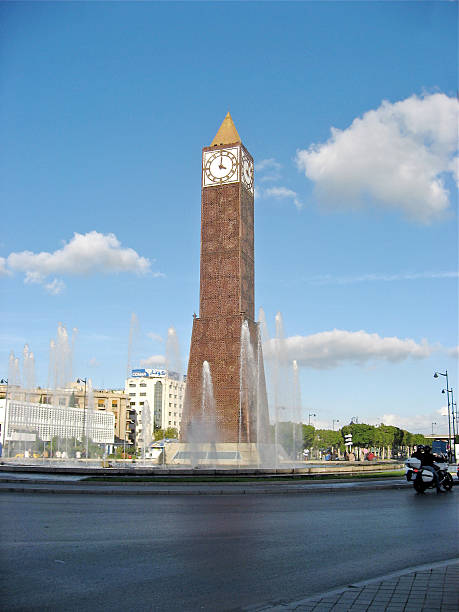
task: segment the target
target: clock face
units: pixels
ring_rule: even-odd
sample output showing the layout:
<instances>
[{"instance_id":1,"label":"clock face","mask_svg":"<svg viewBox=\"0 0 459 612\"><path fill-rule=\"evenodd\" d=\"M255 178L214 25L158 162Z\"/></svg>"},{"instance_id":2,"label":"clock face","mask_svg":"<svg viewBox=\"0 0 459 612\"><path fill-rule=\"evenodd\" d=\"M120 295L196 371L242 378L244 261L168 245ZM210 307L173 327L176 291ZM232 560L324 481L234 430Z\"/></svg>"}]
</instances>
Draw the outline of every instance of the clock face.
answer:
<instances>
[{"instance_id":1,"label":"clock face","mask_svg":"<svg viewBox=\"0 0 459 612\"><path fill-rule=\"evenodd\" d=\"M208 151L204 153L203 178L203 186L217 185L235 182L239 181L239 149L235 147L228 149L223 149L216 151Z\"/></svg>"},{"instance_id":2,"label":"clock face","mask_svg":"<svg viewBox=\"0 0 459 612\"><path fill-rule=\"evenodd\" d=\"M254 187L254 173L253 162L243 151L242 156L242 178L243 182L252 194L253 193Z\"/></svg>"}]
</instances>

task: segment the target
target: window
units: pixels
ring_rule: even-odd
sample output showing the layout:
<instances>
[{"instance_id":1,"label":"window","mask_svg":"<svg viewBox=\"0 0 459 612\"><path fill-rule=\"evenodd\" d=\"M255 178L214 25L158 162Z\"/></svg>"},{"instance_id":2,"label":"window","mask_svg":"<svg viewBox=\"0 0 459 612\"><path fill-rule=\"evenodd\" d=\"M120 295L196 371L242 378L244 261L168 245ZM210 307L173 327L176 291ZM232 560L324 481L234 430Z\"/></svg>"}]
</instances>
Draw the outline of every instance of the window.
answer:
<instances>
[{"instance_id":1,"label":"window","mask_svg":"<svg viewBox=\"0 0 459 612\"><path fill-rule=\"evenodd\" d=\"M140 387L147 387L147 384L145 383L140 383Z\"/></svg>"},{"instance_id":2,"label":"window","mask_svg":"<svg viewBox=\"0 0 459 612\"><path fill-rule=\"evenodd\" d=\"M136 384L134 383L130 383L129 386L131 388L135 388L136 386Z\"/></svg>"},{"instance_id":3,"label":"window","mask_svg":"<svg viewBox=\"0 0 459 612\"><path fill-rule=\"evenodd\" d=\"M131 397L135 397L136 393L134 392L130 392L132 393L129 393L130 398Z\"/></svg>"},{"instance_id":4,"label":"window","mask_svg":"<svg viewBox=\"0 0 459 612\"><path fill-rule=\"evenodd\" d=\"M141 406L144 406L144 402L139 402L140 407Z\"/></svg>"},{"instance_id":5,"label":"window","mask_svg":"<svg viewBox=\"0 0 459 612\"><path fill-rule=\"evenodd\" d=\"M112 403L112 407L117 407L118 405L118 404L117 400L113 400Z\"/></svg>"},{"instance_id":6,"label":"window","mask_svg":"<svg viewBox=\"0 0 459 612\"><path fill-rule=\"evenodd\" d=\"M141 391L140 396L146 396L146 392L142 392Z\"/></svg>"}]
</instances>

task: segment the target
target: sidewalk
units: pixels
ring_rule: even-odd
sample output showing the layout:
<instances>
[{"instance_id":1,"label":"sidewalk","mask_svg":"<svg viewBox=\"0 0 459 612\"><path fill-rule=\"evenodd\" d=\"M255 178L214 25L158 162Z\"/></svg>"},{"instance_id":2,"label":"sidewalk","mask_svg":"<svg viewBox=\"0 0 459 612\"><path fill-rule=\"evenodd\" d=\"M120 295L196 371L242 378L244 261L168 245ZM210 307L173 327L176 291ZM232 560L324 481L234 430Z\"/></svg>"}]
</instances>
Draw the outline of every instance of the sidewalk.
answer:
<instances>
[{"instance_id":1,"label":"sidewalk","mask_svg":"<svg viewBox=\"0 0 459 612\"><path fill-rule=\"evenodd\" d=\"M386 576L351 585L347 587L293 602L271 604L246 608L244 612L284 612L288 611L307 612L449 612L457 612L459 608L459 560L451 560L407 570Z\"/></svg>"}]
</instances>

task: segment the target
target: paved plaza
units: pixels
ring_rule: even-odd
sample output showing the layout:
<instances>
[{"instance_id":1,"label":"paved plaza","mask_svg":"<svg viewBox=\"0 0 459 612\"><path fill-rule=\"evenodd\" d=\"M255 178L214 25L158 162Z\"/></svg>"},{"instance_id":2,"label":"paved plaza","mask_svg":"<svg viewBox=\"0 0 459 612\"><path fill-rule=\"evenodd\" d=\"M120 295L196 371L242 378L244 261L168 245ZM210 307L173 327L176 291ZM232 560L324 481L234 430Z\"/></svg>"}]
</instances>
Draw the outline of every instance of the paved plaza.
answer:
<instances>
[{"instance_id":1,"label":"paved plaza","mask_svg":"<svg viewBox=\"0 0 459 612\"><path fill-rule=\"evenodd\" d=\"M349 586L344 589L336 590L325 594L288 603L246 608L246 612L281 612L285 611L310 612L435 612L457 612L459 608L459 560L454 560L429 567L419 568L414 571L401 572L397 575L389 576L384 579L380 578Z\"/></svg>"}]
</instances>

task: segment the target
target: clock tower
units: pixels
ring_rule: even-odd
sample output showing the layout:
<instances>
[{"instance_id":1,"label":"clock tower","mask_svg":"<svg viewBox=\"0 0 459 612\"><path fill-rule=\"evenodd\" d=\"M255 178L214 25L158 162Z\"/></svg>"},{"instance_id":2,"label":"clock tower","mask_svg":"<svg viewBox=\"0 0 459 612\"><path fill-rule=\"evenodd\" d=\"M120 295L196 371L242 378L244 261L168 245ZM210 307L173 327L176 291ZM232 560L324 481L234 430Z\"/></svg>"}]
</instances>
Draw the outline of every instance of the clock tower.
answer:
<instances>
[{"instance_id":1,"label":"clock tower","mask_svg":"<svg viewBox=\"0 0 459 612\"><path fill-rule=\"evenodd\" d=\"M183 442L187 442L194 417L202 415L202 379L203 361L208 362L212 379L215 402L215 415L216 443L257 443L262 429L266 432L268 420L267 406L261 415L257 393L266 396L263 365L257 324L254 320L254 167L252 157L242 143L231 117L228 112L210 146L204 147L202 153L201 228L200 286L200 300L199 317L194 317L187 380L186 397L181 429ZM255 393L247 389L249 377L243 376L241 341L243 326L249 339L251 354L257 356L257 389ZM260 418L264 428L260 428Z\"/></svg>"}]
</instances>

